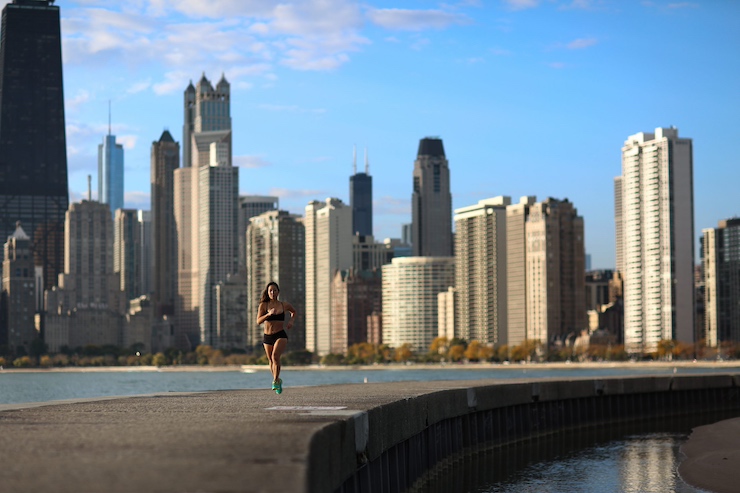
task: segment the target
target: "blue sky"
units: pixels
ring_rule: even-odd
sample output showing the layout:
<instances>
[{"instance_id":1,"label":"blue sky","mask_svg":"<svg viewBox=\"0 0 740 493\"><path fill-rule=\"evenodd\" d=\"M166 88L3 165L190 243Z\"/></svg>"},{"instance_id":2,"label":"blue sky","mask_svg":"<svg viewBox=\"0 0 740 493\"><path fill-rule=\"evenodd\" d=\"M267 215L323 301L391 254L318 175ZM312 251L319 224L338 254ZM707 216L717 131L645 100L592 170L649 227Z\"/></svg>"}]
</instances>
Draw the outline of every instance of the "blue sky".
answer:
<instances>
[{"instance_id":1,"label":"blue sky","mask_svg":"<svg viewBox=\"0 0 740 493\"><path fill-rule=\"evenodd\" d=\"M72 201L86 196L88 173L97 184L97 146L107 131L108 103L111 99L113 130L125 147L125 206L149 209L150 147L166 127L178 141L182 139L182 93L190 80L197 81L203 72L215 83L223 72L232 86L233 149L242 194L279 195L281 208L302 214L307 201L333 196L348 201L353 145L361 168L366 147L374 183L375 237L399 237L401 224L409 222L412 174L419 138L441 136L449 159L454 209L497 195L569 198L585 219L587 251L595 268L614 267L613 177L621 174L620 148L628 135L662 126L677 126L680 136L694 139L695 231L716 226L718 220L740 215L740 152L740 1L512 0L412 1L292 0L133 0L121 3L98 0L58 0L61 9L70 187Z\"/></svg>"}]
</instances>

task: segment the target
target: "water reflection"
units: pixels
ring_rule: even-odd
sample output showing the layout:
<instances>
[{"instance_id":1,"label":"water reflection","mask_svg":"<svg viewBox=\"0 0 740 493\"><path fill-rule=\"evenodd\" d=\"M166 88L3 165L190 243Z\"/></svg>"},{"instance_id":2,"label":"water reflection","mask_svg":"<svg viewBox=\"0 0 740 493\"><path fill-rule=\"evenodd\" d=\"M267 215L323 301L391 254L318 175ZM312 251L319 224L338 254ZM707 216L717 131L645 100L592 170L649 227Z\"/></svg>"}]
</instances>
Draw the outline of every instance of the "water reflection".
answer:
<instances>
[{"instance_id":1,"label":"water reflection","mask_svg":"<svg viewBox=\"0 0 740 493\"><path fill-rule=\"evenodd\" d=\"M457 492L480 493L614 493L697 493L705 491L690 486L683 482L676 472L682 456L678 448L687 438L692 428L732 417L737 413L706 413L702 415L624 425L608 425L593 429L574 432L565 432L507 447L487 449L447 462L420 479L411 491L418 493L440 493Z\"/></svg>"}]
</instances>

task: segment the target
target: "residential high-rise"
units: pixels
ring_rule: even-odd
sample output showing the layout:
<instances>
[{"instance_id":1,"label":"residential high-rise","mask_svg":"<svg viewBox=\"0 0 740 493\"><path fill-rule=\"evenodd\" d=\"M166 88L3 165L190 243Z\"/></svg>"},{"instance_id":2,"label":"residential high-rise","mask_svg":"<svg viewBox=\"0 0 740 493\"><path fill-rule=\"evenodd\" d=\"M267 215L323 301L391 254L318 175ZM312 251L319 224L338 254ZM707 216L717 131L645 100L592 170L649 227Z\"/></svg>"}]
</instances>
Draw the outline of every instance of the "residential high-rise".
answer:
<instances>
[{"instance_id":1,"label":"residential high-rise","mask_svg":"<svg viewBox=\"0 0 740 493\"><path fill-rule=\"evenodd\" d=\"M216 307L214 340L218 341L218 347L225 349L236 349L243 350L246 342L245 328L247 324L247 311L244 309L247 303L247 289L245 276L241 273L227 276L225 280L218 282L214 288L214 302Z\"/></svg>"},{"instance_id":2,"label":"residential high-rise","mask_svg":"<svg viewBox=\"0 0 740 493\"><path fill-rule=\"evenodd\" d=\"M369 164L367 154L367 150L365 150L365 171L358 173L356 163L356 152L353 158L353 174L350 178L350 205L352 208L352 228L353 234L358 234L361 236L373 236L373 230L372 188L372 178L369 174Z\"/></svg>"},{"instance_id":3,"label":"residential high-rise","mask_svg":"<svg viewBox=\"0 0 740 493\"><path fill-rule=\"evenodd\" d=\"M548 199L530 206L526 227L526 281L527 339L539 341L546 344L564 340L578 335L588 327L586 316L585 297L585 267L584 222L573 205L567 200Z\"/></svg>"},{"instance_id":4,"label":"residential high-rise","mask_svg":"<svg viewBox=\"0 0 740 493\"><path fill-rule=\"evenodd\" d=\"M273 196L267 196L247 195L239 197L238 224L238 271L246 273L247 260L246 259L246 232L250 223L250 219L268 211L279 210L279 197Z\"/></svg>"},{"instance_id":5,"label":"residential high-rise","mask_svg":"<svg viewBox=\"0 0 740 493\"><path fill-rule=\"evenodd\" d=\"M174 203L174 171L179 168L179 158L180 146L172 137L169 131L165 130L158 141L152 142L151 153L151 209L153 242L152 271L152 285L154 308L156 316L171 315L175 313L175 301L177 281L177 231L175 222Z\"/></svg>"},{"instance_id":6,"label":"residential high-rise","mask_svg":"<svg viewBox=\"0 0 740 493\"><path fill-rule=\"evenodd\" d=\"M59 7L47 0L14 0L3 7L0 46L0 238L6 238L14 234L17 221L21 221L24 229L31 239L35 265L43 268L44 287L48 289L56 284L64 263L64 218L69 204L68 189L60 21Z\"/></svg>"},{"instance_id":7,"label":"residential high-rise","mask_svg":"<svg viewBox=\"0 0 740 493\"><path fill-rule=\"evenodd\" d=\"M124 152L122 144L116 143L116 136L111 134L109 124L109 133L103 138L103 143L98 146L98 199L100 203L109 205L112 216L115 218L115 211L124 207Z\"/></svg>"},{"instance_id":8,"label":"residential high-rise","mask_svg":"<svg viewBox=\"0 0 740 493\"><path fill-rule=\"evenodd\" d=\"M411 243L414 256L453 256L452 223L452 202L450 190L450 175L448 162L446 158L442 140L438 138L429 137L420 140L417 158L414 165L413 176L412 215L412 236Z\"/></svg>"},{"instance_id":9,"label":"residential high-rise","mask_svg":"<svg viewBox=\"0 0 740 493\"><path fill-rule=\"evenodd\" d=\"M325 202L312 201L305 208L306 282L306 348L317 355L322 356L329 353L332 347L331 334L331 287L333 277L338 270L348 269L352 264L352 209L337 198L327 198Z\"/></svg>"},{"instance_id":10,"label":"residential high-rise","mask_svg":"<svg viewBox=\"0 0 740 493\"><path fill-rule=\"evenodd\" d=\"M526 258L526 223L528 219L530 207L536 202L536 196L522 196L518 204L507 205L506 217L507 259L507 288L506 292L507 302L507 339L509 347L520 345L527 339L527 305L526 301L527 293Z\"/></svg>"},{"instance_id":11,"label":"residential high-rise","mask_svg":"<svg viewBox=\"0 0 740 493\"><path fill-rule=\"evenodd\" d=\"M720 221L717 228L704 229L701 241L702 259L704 274L705 302L705 324L704 329L707 346L715 347L724 342L740 343L740 218L735 218Z\"/></svg>"},{"instance_id":12,"label":"residential high-rise","mask_svg":"<svg viewBox=\"0 0 740 493\"><path fill-rule=\"evenodd\" d=\"M0 346L5 346L12 354L19 354L28 353L32 341L38 337L34 324L35 304L35 293L34 266L30 240L18 221L15 233L9 237L4 245L3 266L0 288Z\"/></svg>"},{"instance_id":13,"label":"residential high-rise","mask_svg":"<svg viewBox=\"0 0 740 493\"><path fill-rule=\"evenodd\" d=\"M382 286L380 269L358 271L351 269L337 271L332 282L332 300L331 315L332 319L331 352L337 354L346 354L348 348L356 344L368 342L368 323L373 313L377 313L381 311Z\"/></svg>"},{"instance_id":14,"label":"residential high-rise","mask_svg":"<svg viewBox=\"0 0 740 493\"><path fill-rule=\"evenodd\" d=\"M215 287L236 272L238 256L237 230L238 222L238 168L232 167L232 141L230 107L230 85L223 76L214 89L204 74L196 86L188 85L184 97L185 115L183 145L183 167L174 171L174 202L177 237L177 291L175 307L177 323L174 344L183 349L191 349L199 344L219 345L216 316Z\"/></svg>"},{"instance_id":15,"label":"residential high-rise","mask_svg":"<svg viewBox=\"0 0 740 493\"><path fill-rule=\"evenodd\" d=\"M511 203L510 197L498 197L479 201L478 204L455 210L455 286L458 304L455 308L456 335L463 339L498 346L508 343L507 332L507 208Z\"/></svg>"},{"instance_id":16,"label":"residential high-rise","mask_svg":"<svg viewBox=\"0 0 740 493\"><path fill-rule=\"evenodd\" d=\"M631 353L654 352L662 339L693 343L695 322L694 268L693 169L692 139L678 137L678 128L656 128L655 133L639 133L628 137L622 149L622 211L624 282L624 336L626 350Z\"/></svg>"},{"instance_id":17,"label":"residential high-rise","mask_svg":"<svg viewBox=\"0 0 740 493\"><path fill-rule=\"evenodd\" d=\"M140 258L137 274L138 282L140 287L139 289L142 295L150 295L152 291L153 281L153 237L151 211L143 210L137 210L137 220L138 236L140 239L138 254Z\"/></svg>"},{"instance_id":18,"label":"residential high-rise","mask_svg":"<svg viewBox=\"0 0 740 493\"><path fill-rule=\"evenodd\" d=\"M84 200L80 203L72 203L66 215L65 230L65 272L59 276L59 284L46 292L46 341L52 351L57 351L63 346L75 347L89 345L121 345L121 329L127 300L120 288L120 276L114 270L113 246L114 240L113 224L108 205L88 200Z\"/></svg>"},{"instance_id":19,"label":"residential high-rise","mask_svg":"<svg viewBox=\"0 0 740 493\"><path fill-rule=\"evenodd\" d=\"M623 195L622 186L622 177L620 176L614 178L614 193L615 215L615 228L616 250L616 271L624 273L624 250L623 216L622 199Z\"/></svg>"},{"instance_id":20,"label":"residential high-rise","mask_svg":"<svg viewBox=\"0 0 740 493\"><path fill-rule=\"evenodd\" d=\"M396 348L408 343L414 352L427 352L434 338L438 336L438 293L449 291L449 287L454 285L455 270L453 257L410 257L396 258L382 268L382 313L383 317L382 334L383 343Z\"/></svg>"},{"instance_id":21,"label":"residential high-rise","mask_svg":"<svg viewBox=\"0 0 740 493\"><path fill-rule=\"evenodd\" d=\"M269 282L274 281L280 288L280 299L293 305L296 310L296 318L289 333L288 350L301 350L306 348L305 337L305 244L305 228L301 217L281 210L265 212L252 218L246 234L247 288L247 301L246 346L262 352L262 341L263 327L256 324L257 315L260 297Z\"/></svg>"}]
</instances>

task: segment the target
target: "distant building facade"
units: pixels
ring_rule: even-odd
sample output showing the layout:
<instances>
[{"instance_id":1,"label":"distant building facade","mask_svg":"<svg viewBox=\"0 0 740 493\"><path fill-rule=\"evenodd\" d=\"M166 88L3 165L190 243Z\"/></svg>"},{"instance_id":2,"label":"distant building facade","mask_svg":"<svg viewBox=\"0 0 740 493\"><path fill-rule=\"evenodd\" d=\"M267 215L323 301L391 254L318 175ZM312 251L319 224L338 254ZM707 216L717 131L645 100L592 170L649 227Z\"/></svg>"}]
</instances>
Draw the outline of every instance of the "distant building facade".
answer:
<instances>
[{"instance_id":1,"label":"distant building facade","mask_svg":"<svg viewBox=\"0 0 740 493\"><path fill-rule=\"evenodd\" d=\"M73 203L67 212L65 226L65 268L59 279L59 285L45 292L47 342L50 351L59 351L64 345L72 348L88 345L122 345L122 323L127 299L120 287L120 278L113 268L113 225L108 205L84 199L81 203Z\"/></svg>"},{"instance_id":2,"label":"distant building facade","mask_svg":"<svg viewBox=\"0 0 740 493\"><path fill-rule=\"evenodd\" d=\"M177 284L177 230L175 220L174 197L174 173L179 167L180 146L172 137L169 131L165 130L158 141L153 142L151 148L151 218L152 244L153 253L152 258L152 299L156 316L174 315Z\"/></svg>"},{"instance_id":3,"label":"distant building facade","mask_svg":"<svg viewBox=\"0 0 740 493\"><path fill-rule=\"evenodd\" d=\"M510 205L506 207L507 269L507 287L506 291L507 305L507 340L509 346L516 346L522 344L527 338L527 263L526 259L527 247L526 224L528 220L530 207L536 203L536 196L525 196L520 198L519 203Z\"/></svg>"},{"instance_id":4,"label":"distant building facade","mask_svg":"<svg viewBox=\"0 0 740 493\"><path fill-rule=\"evenodd\" d=\"M526 275L527 339L549 344L563 342L567 338L576 336L588 327L585 303L585 265L584 222L573 205L567 200L547 199L530 206L526 226Z\"/></svg>"},{"instance_id":5,"label":"distant building facade","mask_svg":"<svg viewBox=\"0 0 740 493\"><path fill-rule=\"evenodd\" d=\"M21 221L23 229L32 241L35 266L40 267L43 281L41 288L49 289L57 283L58 276L64 269L64 222L69 203L60 19L60 8L49 1L14 0L3 7L0 46L0 239L4 240L15 233L17 221Z\"/></svg>"},{"instance_id":6,"label":"distant building facade","mask_svg":"<svg viewBox=\"0 0 740 493\"><path fill-rule=\"evenodd\" d=\"M291 329L288 333L288 349L292 351L306 349L305 328L306 285L305 268L306 255L305 251L306 239L305 228L301 217L282 210L265 212L252 218L246 233L247 288L246 313L246 348L262 352L262 335L265 329L256 323L260 298L268 283L274 281L280 288L279 299L293 305L296 310L296 318Z\"/></svg>"},{"instance_id":7,"label":"distant building facade","mask_svg":"<svg viewBox=\"0 0 740 493\"><path fill-rule=\"evenodd\" d=\"M239 197L238 222L238 272L244 272L245 276L247 263L246 258L246 232L250 223L250 219L268 211L274 211L279 209L279 198L275 196L267 196L247 195Z\"/></svg>"},{"instance_id":8,"label":"distant building facade","mask_svg":"<svg viewBox=\"0 0 740 493\"><path fill-rule=\"evenodd\" d=\"M438 305L438 294L445 291L454 284L455 274L454 257L416 257L394 258L392 262L382 267L383 343L396 348L408 343L414 352L427 352L433 340L439 334Z\"/></svg>"},{"instance_id":9,"label":"distant building facade","mask_svg":"<svg viewBox=\"0 0 740 493\"><path fill-rule=\"evenodd\" d=\"M337 198L327 198L324 202L312 201L305 208L306 282L306 349L319 356L330 353L332 346L331 308L332 304L331 295L332 280L337 271L350 268L352 264L352 209Z\"/></svg>"},{"instance_id":10,"label":"distant building facade","mask_svg":"<svg viewBox=\"0 0 740 493\"><path fill-rule=\"evenodd\" d=\"M740 219L734 218L720 221L717 228L707 228L702 231L701 245L702 263L704 274L704 304L705 308L704 333L707 346L716 347L723 342L740 343Z\"/></svg>"},{"instance_id":11,"label":"distant building facade","mask_svg":"<svg viewBox=\"0 0 740 493\"><path fill-rule=\"evenodd\" d=\"M628 137L622 148L621 205L622 242L621 249L623 258L625 346L629 353L655 352L661 340L674 340L686 343L693 343L695 326L694 261L693 155L691 139L680 138L676 128L657 128L654 133L642 132Z\"/></svg>"},{"instance_id":12,"label":"distant building facade","mask_svg":"<svg viewBox=\"0 0 740 493\"><path fill-rule=\"evenodd\" d=\"M353 174L350 178L350 207L352 207L352 231L354 235L367 236L373 236L372 184L372 178L369 173L369 165L366 149L365 154L365 171L358 174L356 164L356 156L354 157L353 166Z\"/></svg>"},{"instance_id":13,"label":"distant building facade","mask_svg":"<svg viewBox=\"0 0 740 493\"><path fill-rule=\"evenodd\" d=\"M2 281L0 295L0 346L5 346L11 354L29 353L32 341L40 336L35 329L34 315L36 310L35 291L35 277L34 262L30 237L24 231L19 221L14 234L7 238L3 251L3 260Z\"/></svg>"},{"instance_id":14,"label":"distant building facade","mask_svg":"<svg viewBox=\"0 0 740 493\"><path fill-rule=\"evenodd\" d=\"M507 206L511 205L511 197L497 197L479 201L478 204L455 210L455 288L458 295L455 315L457 327L455 331L456 336L467 341L477 341L483 344L499 346L508 343L507 329Z\"/></svg>"},{"instance_id":15,"label":"distant building facade","mask_svg":"<svg viewBox=\"0 0 740 493\"><path fill-rule=\"evenodd\" d=\"M382 305L381 301L382 295L381 269L359 271L349 269L336 272L332 284L332 303L331 314L332 318L331 353L345 354L348 348L356 344L368 342L368 323L372 314L380 312Z\"/></svg>"},{"instance_id":16,"label":"distant building facade","mask_svg":"<svg viewBox=\"0 0 740 493\"><path fill-rule=\"evenodd\" d=\"M100 203L108 204L113 218L115 214L115 211L124 207L124 150L122 144L116 143L116 139L115 135L111 135L109 129L109 134L104 137L103 143L98 146L98 199Z\"/></svg>"},{"instance_id":17,"label":"distant building facade","mask_svg":"<svg viewBox=\"0 0 740 493\"><path fill-rule=\"evenodd\" d=\"M445 154L444 147L441 139L428 137L420 140L417 158L414 164L413 177L412 210L412 236L411 243L414 256L453 256L452 223L452 202L450 190L450 175L449 164Z\"/></svg>"}]
</instances>

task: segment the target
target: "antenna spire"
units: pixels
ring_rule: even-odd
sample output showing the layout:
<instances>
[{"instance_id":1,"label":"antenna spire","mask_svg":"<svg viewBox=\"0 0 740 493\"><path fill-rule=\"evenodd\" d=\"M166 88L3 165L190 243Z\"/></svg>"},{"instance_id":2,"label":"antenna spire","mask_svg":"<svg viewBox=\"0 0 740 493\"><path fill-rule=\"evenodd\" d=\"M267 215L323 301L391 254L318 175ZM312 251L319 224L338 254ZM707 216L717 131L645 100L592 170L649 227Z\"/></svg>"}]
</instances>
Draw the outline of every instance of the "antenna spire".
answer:
<instances>
[{"instance_id":1,"label":"antenna spire","mask_svg":"<svg viewBox=\"0 0 740 493\"><path fill-rule=\"evenodd\" d=\"M91 201L91 175L88 175L88 201Z\"/></svg>"},{"instance_id":2,"label":"antenna spire","mask_svg":"<svg viewBox=\"0 0 740 493\"><path fill-rule=\"evenodd\" d=\"M353 174L357 174L356 153L356 145L353 145Z\"/></svg>"},{"instance_id":3,"label":"antenna spire","mask_svg":"<svg viewBox=\"0 0 740 493\"><path fill-rule=\"evenodd\" d=\"M369 175L369 167L368 154L367 147L365 147L365 157L365 174Z\"/></svg>"},{"instance_id":4,"label":"antenna spire","mask_svg":"<svg viewBox=\"0 0 740 493\"><path fill-rule=\"evenodd\" d=\"M109 122L108 134L110 137L111 133L111 101L109 98L109 113L108 124Z\"/></svg>"}]
</instances>

